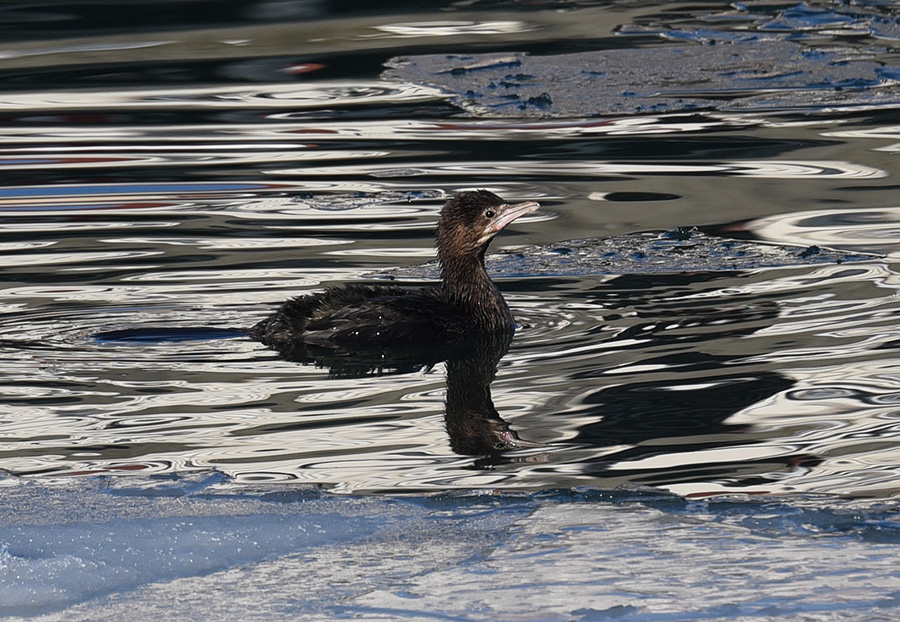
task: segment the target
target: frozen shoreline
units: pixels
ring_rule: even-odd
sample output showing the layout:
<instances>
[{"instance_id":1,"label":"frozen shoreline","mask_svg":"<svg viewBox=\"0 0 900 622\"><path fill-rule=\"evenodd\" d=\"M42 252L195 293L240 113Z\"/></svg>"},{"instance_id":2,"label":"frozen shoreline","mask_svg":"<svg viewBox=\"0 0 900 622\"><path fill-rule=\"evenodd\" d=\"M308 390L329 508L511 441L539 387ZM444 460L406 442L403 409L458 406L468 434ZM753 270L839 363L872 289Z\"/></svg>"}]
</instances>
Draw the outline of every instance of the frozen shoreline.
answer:
<instances>
[{"instance_id":1,"label":"frozen shoreline","mask_svg":"<svg viewBox=\"0 0 900 622\"><path fill-rule=\"evenodd\" d=\"M745 619L873 620L892 615L897 606L895 551L900 538L900 519L891 506L830 498L687 500L651 491L563 491L532 493L459 493L431 496L334 496L315 489L290 487L245 488L215 474L180 479L82 479L54 485L28 483L3 487L7 511L0 527L0 613L6 619L75 620L181 619L210 620L284 619L523 620L648 620Z\"/></svg>"}]
</instances>

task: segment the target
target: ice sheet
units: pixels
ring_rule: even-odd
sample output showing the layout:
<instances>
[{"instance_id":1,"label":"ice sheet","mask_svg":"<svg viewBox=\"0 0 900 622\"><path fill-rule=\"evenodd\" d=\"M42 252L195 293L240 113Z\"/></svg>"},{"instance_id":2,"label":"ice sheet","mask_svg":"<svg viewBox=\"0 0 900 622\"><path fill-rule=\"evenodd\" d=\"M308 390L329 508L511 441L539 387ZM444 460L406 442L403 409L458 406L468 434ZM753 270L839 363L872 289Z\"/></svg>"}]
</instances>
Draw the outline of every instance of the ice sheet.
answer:
<instances>
[{"instance_id":1,"label":"ice sheet","mask_svg":"<svg viewBox=\"0 0 900 622\"><path fill-rule=\"evenodd\" d=\"M687 500L650 491L564 491L533 493L459 493L435 496L332 496L314 489L289 487L246 488L214 476L175 480L80 480L53 486L15 483L3 487L4 509L0 525L0 614L44 620L317 620L349 618L375 620L696 620L735 619L874 620L895 617L900 605L896 559L900 530L895 504L872 504L827 498Z\"/></svg>"}]
</instances>

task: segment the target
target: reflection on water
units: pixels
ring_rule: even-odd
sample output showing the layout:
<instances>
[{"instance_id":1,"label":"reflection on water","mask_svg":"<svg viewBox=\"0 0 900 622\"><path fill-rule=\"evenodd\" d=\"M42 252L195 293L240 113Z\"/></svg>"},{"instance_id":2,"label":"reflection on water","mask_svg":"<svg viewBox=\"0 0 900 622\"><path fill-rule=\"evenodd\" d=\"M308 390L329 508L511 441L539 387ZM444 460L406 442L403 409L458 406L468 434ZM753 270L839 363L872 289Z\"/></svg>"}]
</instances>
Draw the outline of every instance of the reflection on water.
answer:
<instances>
[{"instance_id":1,"label":"reflection on water","mask_svg":"<svg viewBox=\"0 0 900 622\"><path fill-rule=\"evenodd\" d=\"M485 40L505 51L556 49L566 32L583 46L600 45L581 23L600 14L610 33L601 47L646 45L641 36L722 41L728 27L711 37L708 20L685 9L666 15L619 4L614 10L531 11L519 21L485 8L478 15L376 16L348 21L346 35L320 33L348 56L276 54L252 37L219 59L147 63L111 88L134 55L154 49L132 39L115 48L62 42L43 52L21 41L0 58L0 69L15 76L0 93L0 167L6 174L0 190L0 469L21 477L218 470L240 481L303 481L341 491L651 485L686 494L809 492L885 496L895 494L900 467L898 290L895 126L890 109L758 115L697 110L671 115L484 120L465 118L433 87L381 80L382 63L435 37L476 53ZM467 351L409 359L289 360L243 336L276 302L326 285L379 275L418 283L435 277L414 267L433 258L433 230L441 204L454 190L483 186L511 199L538 198L543 211L516 223L495 248L508 251L498 280L521 326L511 344L479 343ZM726 265L639 269L641 248L629 249L628 270L593 270L570 240L601 250L598 239L695 225L709 233L743 240L877 254L863 260ZM850 6L807 17L767 4L747 18L760 33L783 23L812 54L818 44L854 47L891 34L888 14L865 22ZM822 23L851 16L853 36L823 30ZM514 260L516 253L541 253L541 263ZM63 55L73 64L64 70L52 64ZM671 251L691 255L690 244Z\"/></svg>"},{"instance_id":2,"label":"reflection on water","mask_svg":"<svg viewBox=\"0 0 900 622\"><path fill-rule=\"evenodd\" d=\"M171 89L117 89L112 92L55 92L5 93L0 96L0 110L26 109L31 112L70 111L104 109L153 111L173 109L180 110L188 106L196 110L214 109L281 108L290 109L319 108L324 104L335 106L358 105L380 106L440 99L439 91L421 86L381 82L355 82L347 83L304 85L275 83L254 85L252 89L236 87L210 87L198 88L182 87Z\"/></svg>"},{"instance_id":3,"label":"reflection on water","mask_svg":"<svg viewBox=\"0 0 900 622\"><path fill-rule=\"evenodd\" d=\"M851 212L837 209L824 209L798 212L757 219L747 224L747 228L760 238L777 240L794 244L819 244L833 248L851 248L855 250L888 254L896 251L900 237L897 230L900 219L900 208L896 207L857 209Z\"/></svg>"}]
</instances>

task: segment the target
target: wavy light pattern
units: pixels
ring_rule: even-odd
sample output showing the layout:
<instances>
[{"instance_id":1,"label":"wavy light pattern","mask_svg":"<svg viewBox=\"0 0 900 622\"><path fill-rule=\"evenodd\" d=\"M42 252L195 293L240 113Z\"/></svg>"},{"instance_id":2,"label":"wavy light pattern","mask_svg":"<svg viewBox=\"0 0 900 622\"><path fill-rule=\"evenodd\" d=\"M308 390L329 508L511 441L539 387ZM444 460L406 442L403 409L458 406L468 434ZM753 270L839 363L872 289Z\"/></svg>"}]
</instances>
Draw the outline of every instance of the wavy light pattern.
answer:
<instances>
[{"instance_id":1,"label":"wavy light pattern","mask_svg":"<svg viewBox=\"0 0 900 622\"><path fill-rule=\"evenodd\" d=\"M16 479L218 470L239 482L308 482L341 492L442 490L471 487L529 489L580 486L653 486L687 495L815 493L895 496L900 466L898 315L900 273L892 255L897 241L896 162L880 141L896 141L896 128L883 120L706 112L582 118L470 120L455 114L443 93L429 87L374 80L322 80L292 59L279 80L118 89L10 88L0 98L0 111L14 119L0 137L0 168L8 173L0 198L0 468ZM407 266L411 286L433 285L437 276L413 269L434 254L433 230L445 198L461 188L486 187L511 200L539 199L543 209L508 228L491 247L509 263L498 279L521 327L488 382L454 360L392 366L373 359L353 369L294 363L245 337L245 331L289 297ZM790 266L735 268L725 259L699 270L598 271L565 242L665 230L676 253L697 252L686 232L694 225L727 238L789 245ZM517 20L426 20L355 30L354 40L437 36L540 36ZM474 413L453 403L452 382L490 392L491 406ZM806 264L818 246L877 253L863 262ZM535 245L565 270L550 276L515 260ZM250 66L239 63L217 67L230 77ZM498 439L521 441L498 453Z\"/></svg>"}]
</instances>

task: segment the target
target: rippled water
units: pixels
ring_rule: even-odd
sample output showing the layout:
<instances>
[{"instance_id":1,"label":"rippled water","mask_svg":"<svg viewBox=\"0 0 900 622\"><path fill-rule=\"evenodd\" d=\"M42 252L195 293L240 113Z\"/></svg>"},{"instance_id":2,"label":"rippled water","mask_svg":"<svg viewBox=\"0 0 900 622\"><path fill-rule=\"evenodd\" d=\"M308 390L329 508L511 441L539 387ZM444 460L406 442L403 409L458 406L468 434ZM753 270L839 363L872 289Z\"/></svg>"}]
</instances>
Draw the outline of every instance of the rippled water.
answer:
<instances>
[{"instance_id":1,"label":"rippled water","mask_svg":"<svg viewBox=\"0 0 900 622\"><path fill-rule=\"evenodd\" d=\"M219 470L239 482L302 481L341 491L415 491L463 488L652 485L684 495L804 492L880 497L896 495L900 463L900 359L897 173L896 74L897 9L882 3L783 5L612 3L533 6L477 3L467 10L344 14L325 4L256 3L223 14L214 28L182 31L162 23L139 29L140 11L116 34L95 23L96 6L47 22L21 8L3 28L16 33L1 50L0 133L0 276L0 468L17 478ZM448 194L480 186L513 200L538 199L544 207L495 239L495 253L555 249L562 271L506 268L497 278L522 328L492 374L496 349L468 364L446 363L360 377L287 360L241 334L286 297L430 261L437 213ZM762 46L770 32L782 33L809 56L826 49L881 68L877 83L815 85L818 100L740 112L718 103L779 90L778 76L761 76L740 92L705 94L707 106L670 113L543 117L477 118L435 85L394 81L380 75L391 59L429 53L552 53L720 42L733 35ZM666 230L690 225L726 238L875 254L865 261L735 269L728 262L695 270L659 265L598 270L567 251L567 241ZM453 383L491 392L461 419ZM497 452L496 441L510 436L523 441Z\"/></svg>"}]
</instances>

